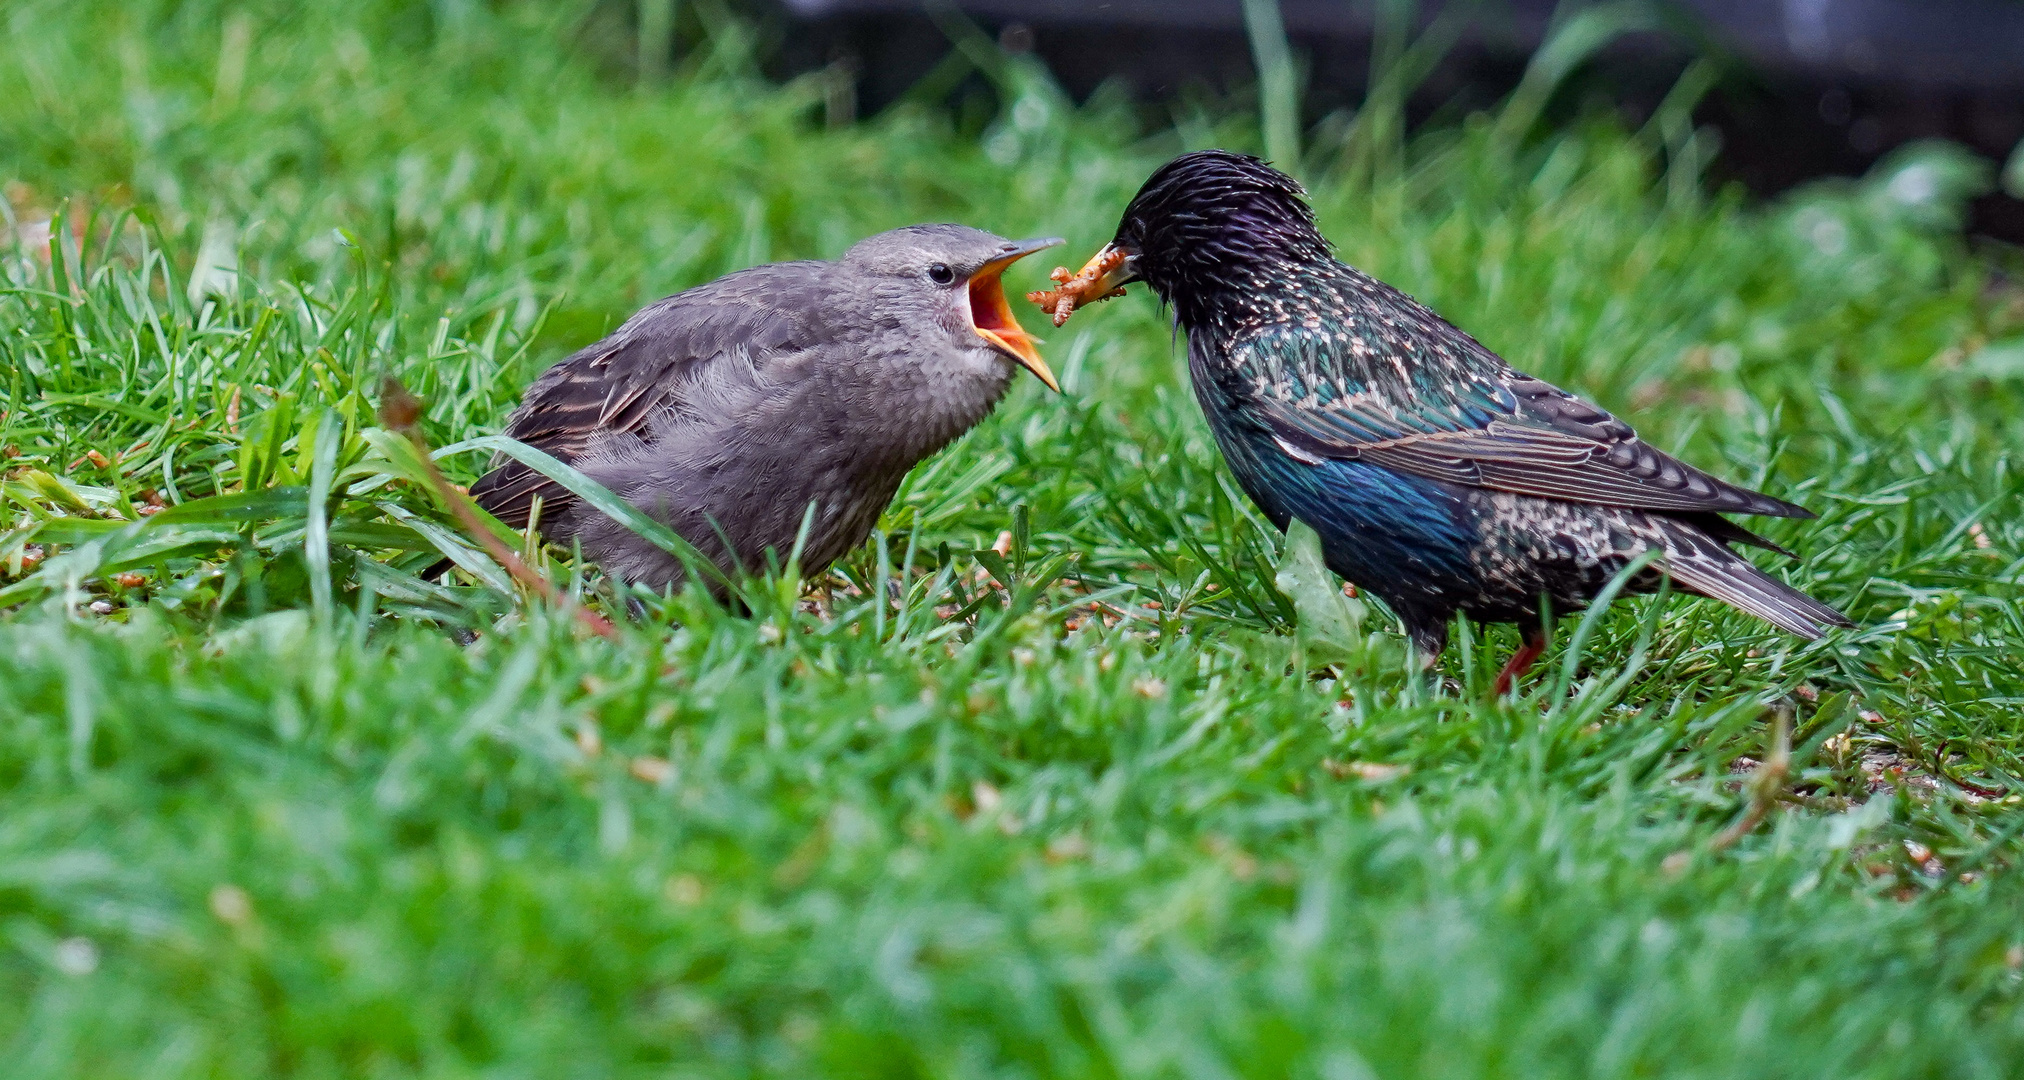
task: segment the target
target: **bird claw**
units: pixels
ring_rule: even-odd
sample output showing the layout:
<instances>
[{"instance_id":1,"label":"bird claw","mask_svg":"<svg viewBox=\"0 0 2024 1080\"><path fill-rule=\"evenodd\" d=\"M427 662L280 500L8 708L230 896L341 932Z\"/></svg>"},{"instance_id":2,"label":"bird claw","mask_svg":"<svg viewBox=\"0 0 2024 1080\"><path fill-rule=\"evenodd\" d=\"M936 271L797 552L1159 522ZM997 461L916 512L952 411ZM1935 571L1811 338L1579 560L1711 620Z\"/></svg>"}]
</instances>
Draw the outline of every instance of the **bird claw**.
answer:
<instances>
[{"instance_id":1,"label":"bird claw","mask_svg":"<svg viewBox=\"0 0 2024 1080\"><path fill-rule=\"evenodd\" d=\"M1124 295L1124 286L1104 288L1102 282L1125 261L1126 254L1108 246L1089 261L1079 272L1072 273L1065 267L1055 267L1049 278L1057 283L1057 289L1031 291L1027 298L1048 312L1056 328L1063 326L1076 309L1088 304Z\"/></svg>"}]
</instances>

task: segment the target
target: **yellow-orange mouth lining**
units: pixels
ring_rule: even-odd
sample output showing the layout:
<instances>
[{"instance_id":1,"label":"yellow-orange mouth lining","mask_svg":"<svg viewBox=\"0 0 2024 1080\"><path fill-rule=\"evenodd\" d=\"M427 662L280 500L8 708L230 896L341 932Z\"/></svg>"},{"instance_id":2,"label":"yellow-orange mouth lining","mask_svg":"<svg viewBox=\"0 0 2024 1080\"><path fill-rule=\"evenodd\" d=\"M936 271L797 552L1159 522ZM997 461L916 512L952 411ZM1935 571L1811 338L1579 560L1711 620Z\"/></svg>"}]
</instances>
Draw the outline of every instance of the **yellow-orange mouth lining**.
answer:
<instances>
[{"instance_id":1,"label":"yellow-orange mouth lining","mask_svg":"<svg viewBox=\"0 0 2024 1080\"><path fill-rule=\"evenodd\" d=\"M1002 352L1016 360L1053 391L1060 392L1059 384L1037 349L1038 341L1021 326L1004 293L1001 278L1006 267L1026 255L1060 243L1060 241L1036 241L987 264L970 277L967 288L970 316L976 333Z\"/></svg>"}]
</instances>

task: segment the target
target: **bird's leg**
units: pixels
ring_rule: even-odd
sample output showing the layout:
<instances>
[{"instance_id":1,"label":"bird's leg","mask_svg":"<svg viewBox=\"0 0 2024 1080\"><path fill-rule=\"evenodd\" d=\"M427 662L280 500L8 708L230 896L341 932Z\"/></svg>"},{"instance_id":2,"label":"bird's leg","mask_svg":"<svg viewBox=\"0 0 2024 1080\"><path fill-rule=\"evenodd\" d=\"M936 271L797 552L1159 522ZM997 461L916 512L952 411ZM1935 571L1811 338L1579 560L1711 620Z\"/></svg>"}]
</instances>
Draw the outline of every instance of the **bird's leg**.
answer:
<instances>
[{"instance_id":1,"label":"bird's leg","mask_svg":"<svg viewBox=\"0 0 2024 1080\"><path fill-rule=\"evenodd\" d=\"M1493 696L1501 697L1511 693L1516 680L1524 674L1543 653L1547 645L1547 635L1543 629L1535 629L1530 633L1499 674L1494 685Z\"/></svg>"}]
</instances>

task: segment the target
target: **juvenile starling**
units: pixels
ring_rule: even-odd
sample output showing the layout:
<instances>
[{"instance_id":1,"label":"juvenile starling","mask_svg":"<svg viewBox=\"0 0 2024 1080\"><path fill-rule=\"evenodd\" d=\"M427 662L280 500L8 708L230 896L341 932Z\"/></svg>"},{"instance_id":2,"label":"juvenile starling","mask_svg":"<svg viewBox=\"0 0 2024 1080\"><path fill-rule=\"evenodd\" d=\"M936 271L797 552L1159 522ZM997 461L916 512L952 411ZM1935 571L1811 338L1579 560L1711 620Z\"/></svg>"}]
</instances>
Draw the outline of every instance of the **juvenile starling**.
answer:
<instances>
[{"instance_id":1,"label":"juvenile starling","mask_svg":"<svg viewBox=\"0 0 2024 1080\"><path fill-rule=\"evenodd\" d=\"M1062 240L1013 241L959 225L920 225L871 236L834 261L791 261L740 271L649 305L609 336L562 361L535 380L507 425L507 434L572 464L687 540L727 572L763 569L769 551L784 562L813 503L816 511L800 557L804 572L815 575L864 540L908 471L984 418L1004 394L1018 364L1058 391L1053 375L1006 302L999 278L1011 262ZM549 541L579 543L584 554L617 578L658 588L683 582L681 562L524 465L509 461L478 480L470 491L481 505L515 529L527 526L539 498L538 528Z\"/></svg>"},{"instance_id":2,"label":"juvenile starling","mask_svg":"<svg viewBox=\"0 0 2024 1080\"><path fill-rule=\"evenodd\" d=\"M1131 201L1113 241L1077 276L1056 272L1062 288L1031 296L1063 321L1078 303L1112 295L1129 281L1143 281L1167 304L1188 336L1191 380L1218 444L1244 490L1280 529L1297 517L1318 532L1330 568L1392 609L1427 664L1440 654L1457 611L1483 623L1519 623L1526 641L1496 682L1501 695L1546 645L1542 613L1582 609L1622 569L1649 549L1658 560L1627 584L1632 591L1652 591L1665 575L1684 591L1719 599L1809 640L1850 622L1841 613L1772 578L1729 549L1730 542L1783 550L1720 516L1726 513L1813 517L1799 506L1723 482L1641 442L1629 426L1604 411L1520 371L1408 296L1335 259L1295 181L1253 157L1207 150L1178 157L1155 172Z\"/></svg>"}]
</instances>

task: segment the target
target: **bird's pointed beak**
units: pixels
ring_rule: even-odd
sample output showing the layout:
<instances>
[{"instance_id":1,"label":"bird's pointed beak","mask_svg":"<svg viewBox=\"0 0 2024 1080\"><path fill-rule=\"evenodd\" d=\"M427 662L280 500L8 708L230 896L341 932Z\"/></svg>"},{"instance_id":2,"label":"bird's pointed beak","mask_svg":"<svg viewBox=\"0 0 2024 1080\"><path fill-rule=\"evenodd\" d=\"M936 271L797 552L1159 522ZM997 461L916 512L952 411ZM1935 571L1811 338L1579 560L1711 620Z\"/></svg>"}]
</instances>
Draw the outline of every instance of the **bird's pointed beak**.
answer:
<instances>
[{"instance_id":1,"label":"bird's pointed beak","mask_svg":"<svg viewBox=\"0 0 2024 1080\"><path fill-rule=\"evenodd\" d=\"M1005 269L1019 259L1039 251L1065 244L1059 237L1009 243L969 278L968 287L970 313L975 332L992 346L1018 362L1053 391L1060 392L1060 385L1037 349L1038 340L1021 327L1004 294L1001 278Z\"/></svg>"}]
</instances>

